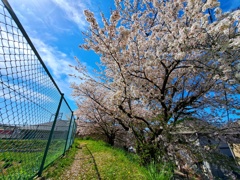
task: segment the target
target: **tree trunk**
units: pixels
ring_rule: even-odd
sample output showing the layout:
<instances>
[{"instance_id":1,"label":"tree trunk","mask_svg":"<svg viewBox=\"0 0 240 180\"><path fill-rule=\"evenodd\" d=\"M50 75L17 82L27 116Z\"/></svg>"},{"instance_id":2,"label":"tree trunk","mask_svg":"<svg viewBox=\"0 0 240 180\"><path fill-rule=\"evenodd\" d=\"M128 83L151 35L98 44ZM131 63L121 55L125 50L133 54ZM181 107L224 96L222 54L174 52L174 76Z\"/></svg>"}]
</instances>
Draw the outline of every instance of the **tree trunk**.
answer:
<instances>
[{"instance_id":1,"label":"tree trunk","mask_svg":"<svg viewBox=\"0 0 240 180\"><path fill-rule=\"evenodd\" d=\"M108 143L112 146L114 146L115 140L115 135L110 135L106 138L108 138Z\"/></svg>"}]
</instances>

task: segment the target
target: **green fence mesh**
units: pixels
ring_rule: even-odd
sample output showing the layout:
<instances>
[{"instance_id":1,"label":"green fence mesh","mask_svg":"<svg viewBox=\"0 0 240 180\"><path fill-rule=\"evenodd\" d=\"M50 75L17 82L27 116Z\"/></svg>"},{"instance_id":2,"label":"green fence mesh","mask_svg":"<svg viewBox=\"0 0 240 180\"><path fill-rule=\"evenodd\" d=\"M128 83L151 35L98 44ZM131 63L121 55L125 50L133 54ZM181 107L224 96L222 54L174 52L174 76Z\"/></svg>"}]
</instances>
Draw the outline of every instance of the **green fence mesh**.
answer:
<instances>
[{"instance_id":1,"label":"green fence mesh","mask_svg":"<svg viewBox=\"0 0 240 180\"><path fill-rule=\"evenodd\" d=\"M0 179L30 179L37 175L41 175L42 171L46 167L57 158L64 154L66 150L70 147L73 141L76 130L76 125L72 111L68 104L43 62L17 18L6 0L0 1L0 118Z\"/></svg>"}]
</instances>

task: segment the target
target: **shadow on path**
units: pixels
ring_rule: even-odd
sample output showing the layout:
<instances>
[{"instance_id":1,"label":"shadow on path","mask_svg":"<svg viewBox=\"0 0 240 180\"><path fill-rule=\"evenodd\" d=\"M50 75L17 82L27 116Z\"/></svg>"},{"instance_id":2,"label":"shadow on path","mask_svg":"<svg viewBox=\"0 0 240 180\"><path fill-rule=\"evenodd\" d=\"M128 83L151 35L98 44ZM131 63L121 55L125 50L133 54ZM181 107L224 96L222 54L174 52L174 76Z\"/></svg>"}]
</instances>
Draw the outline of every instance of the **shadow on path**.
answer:
<instances>
[{"instance_id":1,"label":"shadow on path","mask_svg":"<svg viewBox=\"0 0 240 180\"><path fill-rule=\"evenodd\" d=\"M85 146L92 158L95 168L98 178L98 180L101 180L101 178L97 165L94 157L90 150L87 146L86 144Z\"/></svg>"},{"instance_id":2,"label":"shadow on path","mask_svg":"<svg viewBox=\"0 0 240 180\"><path fill-rule=\"evenodd\" d=\"M72 180L82 180L93 179L102 180L94 157L92 153L85 143L77 148L80 148L75 156L74 161L69 169L66 169L65 173L63 173L63 174L59 180L67 180L71 179Z\"/></svg>"}]
</instances>

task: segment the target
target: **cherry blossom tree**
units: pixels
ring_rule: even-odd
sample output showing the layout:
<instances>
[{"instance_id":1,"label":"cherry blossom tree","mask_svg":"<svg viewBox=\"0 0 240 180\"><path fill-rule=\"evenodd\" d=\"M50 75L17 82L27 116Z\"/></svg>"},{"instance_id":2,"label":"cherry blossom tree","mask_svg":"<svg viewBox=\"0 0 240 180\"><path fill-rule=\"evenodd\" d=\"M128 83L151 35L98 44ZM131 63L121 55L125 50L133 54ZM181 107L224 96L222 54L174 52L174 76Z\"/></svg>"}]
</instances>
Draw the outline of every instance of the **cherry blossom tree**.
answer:
<instances>
[{"instance_id":1,"label":"cherry blossom tree","mask_svg":"<svg viewBox=\"0 0 240 180\"><path fill-rule=\"evenodd\" d=\"M224 123L228 121L236 121L239 117L240 104L239 100L240 64L239 60L240 54L240 40L239 23L240 9L232 12L223 13L217 0L208 0L204 1L190 0L115 0L116 9L111 12L111 16L109 20L101 13L102 23L98 23L92 12L85 10L86 19L89 23L89 30L85 33L85 43L79 47L88 50L92 50L100 56L101 62L98 72L95 77L90 76L80 62L75 68L85 82L79 85L73 83L74 95L80 102L87 98L97 104L106 115L117 121L124 129L133 133L136 138L138 146L138 152L144 156L148 152L144 160L167 161L176 161L176 152L183 148L182 142L176 134L179 123L193 119L202 122L205 128L210 128L209 123ZM95 92L107 94L106 98L99 98ZM194 133L199 132L204 128L195 128ZM193 127L191 123L185 123L185 126ZM190 148L192 143L187 140Z\"/></svg>"},{"instance_id":2,"label":"cherry blossom tree","mask_svg":"<svg viewBox=\"0 0 240 180\"><path fill-rule=\"evenodd\" d=\"M89 134L103 135L107 141L110 145L114 146L115 141L116 141L118 136L120 136L123 132L124 131L122 127L118 122L118 121L111 116L111 113L110 115L99 105L95 102L90 99L86 99L80 104L78 104L78 109L75 113L75 114L81 122L85 122L84 124L87 126L79 128L83 128L83 131L88 131L88 135ZM99 100L100 97L97 97L99 101L103 102L103 99ZM97 96L96 94L95 92L95 96ZM99 96L102 94L98 94ZM102 97L101 98L105 98L103 97Z\"/></svg>"}]
</instances>

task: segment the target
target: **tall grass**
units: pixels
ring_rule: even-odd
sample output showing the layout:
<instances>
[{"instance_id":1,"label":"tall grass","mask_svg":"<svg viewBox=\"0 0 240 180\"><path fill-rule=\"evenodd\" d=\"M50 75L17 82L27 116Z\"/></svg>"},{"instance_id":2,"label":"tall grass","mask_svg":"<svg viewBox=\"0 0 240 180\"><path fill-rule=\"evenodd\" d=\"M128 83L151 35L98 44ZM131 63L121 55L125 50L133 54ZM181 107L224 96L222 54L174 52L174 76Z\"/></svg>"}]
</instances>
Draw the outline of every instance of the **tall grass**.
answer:
<instances>
[{"instance_id":1,"label":"tall grass","mask_svg":"<svg viewBox=\"0 0 240 180\"><path fill-rule=\"evenodd\" d=\"M147 171L148 177L148 179L151 180L164 180L171 179L173 176L172 170L172 166L169 164L156 164L153 162L151 162L147 167L148 173Z\"/></svg>"}]
</instances>

